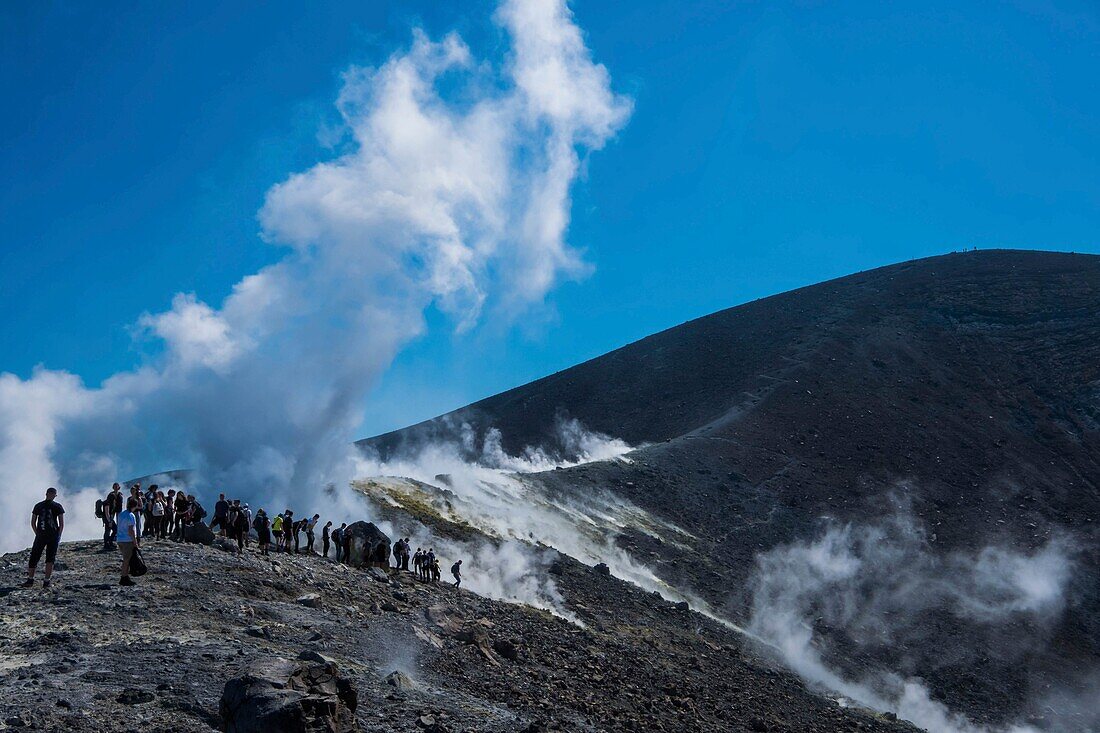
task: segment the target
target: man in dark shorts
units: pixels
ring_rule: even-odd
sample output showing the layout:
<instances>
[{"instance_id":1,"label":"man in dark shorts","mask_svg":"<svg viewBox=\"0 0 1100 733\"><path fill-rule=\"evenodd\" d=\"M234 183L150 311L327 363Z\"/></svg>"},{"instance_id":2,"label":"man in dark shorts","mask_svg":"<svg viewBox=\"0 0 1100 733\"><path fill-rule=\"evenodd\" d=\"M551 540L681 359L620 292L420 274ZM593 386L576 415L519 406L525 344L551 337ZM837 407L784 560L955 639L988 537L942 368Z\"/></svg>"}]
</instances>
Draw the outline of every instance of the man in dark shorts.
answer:
<instances>
[{"instance_id":1,"label":"man in dark shorts","mask_svg":"<svg viewBox=\"0 0 1100 733\"><path fill-rule=\"evenodd\" d=\"M32 547L29 561L27 578L22 587L33 587L36 565L45 551L45 573L43 586L49 589L57 549L64 526L64 508L55 501L57 493L56 488L51 487L46 491L45 500L36 504L32 510L31 527L35 537Z\"/></svg>"}]
</instances>

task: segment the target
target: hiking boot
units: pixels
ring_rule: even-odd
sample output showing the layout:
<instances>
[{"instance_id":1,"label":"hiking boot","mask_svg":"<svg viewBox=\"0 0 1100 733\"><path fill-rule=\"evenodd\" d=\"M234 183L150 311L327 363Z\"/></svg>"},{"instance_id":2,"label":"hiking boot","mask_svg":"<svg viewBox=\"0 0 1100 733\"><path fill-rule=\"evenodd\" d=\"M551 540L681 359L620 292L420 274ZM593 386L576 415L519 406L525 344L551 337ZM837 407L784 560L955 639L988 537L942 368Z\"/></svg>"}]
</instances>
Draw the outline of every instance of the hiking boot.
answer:
<instances>
[{"instance_id":1,"label":"hiking boot","mask_svg":"<svg viewBox=\"0 0 1100 733\"><path fill-rule=\"evenodd\" d=\"M34 584L34 580L29 578L23 582L20 587L27 588L32 587Z\"/></svg>"},{"instance_id":2,"label":"hiking boot","mask_svg":"<svg viewBox=\"0 0 1100 733\"><path fill-rule=\"evenodd\" d=\"M51 579L47 578L43 580L43 588L45 589L49 589L51 585Z\"/></svg>"},{"instance_id":3,"label":"hiking boot","mask_svg":"<svg viewBox=\"0 0 1100 733\"><path fill-rule=\"evenodd\" d=\"M121 578L119 585L121 586L135 586L136 584L127 575Z\"/></svg>"}]
</instances>

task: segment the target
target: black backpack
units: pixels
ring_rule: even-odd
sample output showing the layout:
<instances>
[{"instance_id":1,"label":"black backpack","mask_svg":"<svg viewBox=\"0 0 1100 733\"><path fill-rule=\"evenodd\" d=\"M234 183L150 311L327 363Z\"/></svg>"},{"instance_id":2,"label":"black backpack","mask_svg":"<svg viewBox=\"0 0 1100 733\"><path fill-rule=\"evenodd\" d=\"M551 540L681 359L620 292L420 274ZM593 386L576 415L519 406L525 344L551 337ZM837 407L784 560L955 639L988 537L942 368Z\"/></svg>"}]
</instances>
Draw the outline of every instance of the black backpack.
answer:
<instances>
[{"instance_id":1,"label":"black backpack","mask_svg":"<svg viewBox=\"0 0 1100 733\"><path fill-rule=\"evenodd\" d=\"M95 503L95 516L102 519L104 516L104 499L97 499Z\"/></svg>"},{"instance_id":2,"label":"black backpack","mask_svg":"<svg viewBox=\"0 0 1100 733\"><path fill-rule=\"evenodd\" d=\"M199 504L196 503L195 508L193 512L192 517L194 521L199 521L203 519L207 514L206 510Z\"/></svg>"}]
</instances>

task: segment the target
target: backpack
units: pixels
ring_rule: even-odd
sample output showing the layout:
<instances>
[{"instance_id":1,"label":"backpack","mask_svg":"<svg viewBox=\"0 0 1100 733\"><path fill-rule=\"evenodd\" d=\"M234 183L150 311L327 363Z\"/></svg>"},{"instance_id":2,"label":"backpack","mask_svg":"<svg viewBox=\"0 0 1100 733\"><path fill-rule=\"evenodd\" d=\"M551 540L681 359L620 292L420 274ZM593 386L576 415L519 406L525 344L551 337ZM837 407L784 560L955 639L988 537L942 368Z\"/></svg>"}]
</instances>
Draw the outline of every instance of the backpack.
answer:
<instances>
[{"instance_id":1,"label":"backpack","mask_svg":"<svg viewBox=\"0 0 1100 733\"><path fill-rule=\"evenodd\" d=\"M206 510L200 504L196 503L192 516L194 521L201 521L207 514Z\"/></svg>"},{"instance_id":2,"label":"backpack","mask_svg":"<svg viewBox=\"0 0 1100 733\"><path fill-rule=\"evenodd\" d=\"M102 519L104 516L104 499L97 499L95 503L95 514L96 518Z\"/></svg>"}]
</instances>

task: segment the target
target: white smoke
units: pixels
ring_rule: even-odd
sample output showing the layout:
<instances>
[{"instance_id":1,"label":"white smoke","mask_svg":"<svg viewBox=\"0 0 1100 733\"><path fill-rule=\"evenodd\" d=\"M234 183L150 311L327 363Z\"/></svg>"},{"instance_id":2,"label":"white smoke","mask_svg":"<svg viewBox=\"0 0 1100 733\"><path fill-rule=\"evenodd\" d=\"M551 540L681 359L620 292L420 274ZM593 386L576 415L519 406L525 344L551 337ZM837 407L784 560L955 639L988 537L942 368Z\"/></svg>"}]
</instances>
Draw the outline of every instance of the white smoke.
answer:
<instances>
[{"instance_id":1,"label":"white smoke","mask_svg":"<svg viewBox=\"0 0 1100 733\"><path fill-rule=\"evenodd\" d=\"M1040 628L1056 621L1064 606L1074 560L1070 544L1058 536L1031 552L991 546L974 553L934 554L922 528L905 509L889 519L869 525L831 525L815 540L778 547L757 556L751 581L752 603L748 632L774 647L789 666L804 677L863 705L894 713L933 733L988 733L992 730L1020 733L1034 729L1022 724L993 729L976 725L935 699L921 680L883 671L853 680L831 666L823 653L829 641L817 633L814 625L826 628L858 646L921 649L928 645L920 626L921 613L942 610L978 624L996 625L1020 614ZM935 663L935 655L947 656L947 649L926 649L924 664ZM1019 639L1021 655L1029 644L1043 644L1041 639Z\"/></svg>"},{"instance_id":2,"label":"white smoke","mask_svg":"<svg viewBox=\"0 0 1100 733\"><path fill-rule=\"evenodd\" d=\"M460 425L454 442L433 442L384 460L367 455L359 465L358 476L373 478L356 484L372 499L408 508L428 507L445 520L468 524L496 541L447 549L447 558L473 554L476 560L468 569L468 588L486 596L525 603L577 621L565 609L545 567L554 554L531 549L543 545L590 565L605 563L613 575L672 600L686 600L698 609L711 613L700 599L663 581L652 569L615 543L626 529L661 537L666 542L692 539L684 530L660 520L606 488L587 491L584 496L551 496L532 474L599 460L629 460L630 446L620 440L587 430L576 420L560 420L553 442L574 458L565 460L537 447L526 447L518 456L508 455L502 448L501 433L491 428L481 439L469 425ZM422 530L420 544L432 541ZM502 562L493 559L494 554L506 554Z\"/></svg>"},{"instance_id":3,"label":"white smoke","mask_svg":"<svg viewBox=\"0 0 1100 733\"><path fill-rule=\"evenodd\" d=\"M363 414L365 395L399 349L424 330L424 309L434 307L449 315L458 329L472 328L485 313L507 320L540 303L559 280L583 275L589 267L566 242L571 186L578 174L583 153L601 148L630 115L629 101L611 92L608 70L594 62L564 0L504 0L494 16L510 40L504 64L481 62L455 33L437 41L416 30L411 45L377 67L348 69L338 101L351 151L292 176L269 191L259 217L265 239L288 250L280 261L240 280L225 301L212 306L193 294L178 294L167 312L139 315L135 330L151 349L142 364L91 388L71 373L39 369L28 379L0 374L0 512L19 517L47 485L55 485L84 518L90 499L116 479L170 467L195 467L204 490L281 503L292 495L309 498L327 485L345 485L355 466L350 442ZM95 535L95 519L71 523L69 537ZM2 549L26 546L27 532L5 533Z\"/></svg>"}]
</instances>

